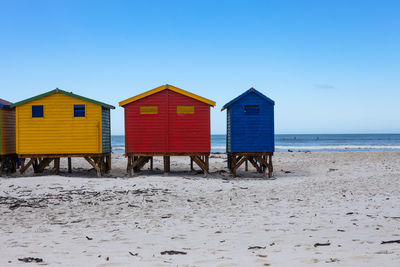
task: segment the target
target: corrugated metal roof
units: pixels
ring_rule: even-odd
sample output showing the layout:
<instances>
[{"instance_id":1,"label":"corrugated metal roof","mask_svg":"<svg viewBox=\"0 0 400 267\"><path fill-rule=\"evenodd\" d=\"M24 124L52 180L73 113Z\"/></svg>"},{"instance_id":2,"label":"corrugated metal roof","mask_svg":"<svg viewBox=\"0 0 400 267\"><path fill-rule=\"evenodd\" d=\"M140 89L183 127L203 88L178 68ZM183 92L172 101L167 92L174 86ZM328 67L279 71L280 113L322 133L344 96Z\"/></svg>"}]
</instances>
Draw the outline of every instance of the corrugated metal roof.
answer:
<instances>
[{"instance_id":1,"label":"corrugated metal roof","mask_svg":"<svg viewBox=\"0 0 400 267\"><path fill-rule=\"evenodd\" d=\"M274 101L258 91L254 88L251 88L239 96L235 98L226 104L225 104L221 110L222 111L231 105L235 102L239 100L247 95L251 93L254 93L265 100L265 101L269 102L274 105L275 104Z\"/></svg>"},{"instance_id":2,"label":"corrugated metal roof","mask_svg":"<svg viewBox=\"0 0 400 267\"><path fill-rule=\"evenodd\" d=\"M106 104L102 102L98 101L75 94L71 92L67 92L57 88L55 89L50 91L46 93L38 95L34 97L29 98L18 102L11 105L11 107L15 107L44 97L47 96L57 93L60 93L86 101L111 109L115 109L115 107L111 105Z\"/></svg>"}]
</instances>

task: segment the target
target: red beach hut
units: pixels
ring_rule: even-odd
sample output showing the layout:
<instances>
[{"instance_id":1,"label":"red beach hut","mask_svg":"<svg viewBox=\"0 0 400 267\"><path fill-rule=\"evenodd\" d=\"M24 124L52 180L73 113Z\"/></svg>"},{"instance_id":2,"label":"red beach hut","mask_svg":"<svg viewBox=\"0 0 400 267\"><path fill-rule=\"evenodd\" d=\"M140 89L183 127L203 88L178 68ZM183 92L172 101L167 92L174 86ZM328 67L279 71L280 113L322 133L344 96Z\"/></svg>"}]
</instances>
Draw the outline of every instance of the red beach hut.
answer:
<instances>
[{"instance_id":1,"label":"red beach hut","mask_svg":"<svg viewBox=\"0 0 400 267\"><path fill-rule=\"evenodd\" d=\"M164 85L120 102L119 105L125 108L125 143L126 155L128 158L128 171L137 171L155 156L164 156L164 172L169 172L169 156L190 156L192 161L196 162L205 173L208 172L208 158L210 151L210 106L215 106L215 102L186 91L171 85Z\"/></svg>"}]
</instances>

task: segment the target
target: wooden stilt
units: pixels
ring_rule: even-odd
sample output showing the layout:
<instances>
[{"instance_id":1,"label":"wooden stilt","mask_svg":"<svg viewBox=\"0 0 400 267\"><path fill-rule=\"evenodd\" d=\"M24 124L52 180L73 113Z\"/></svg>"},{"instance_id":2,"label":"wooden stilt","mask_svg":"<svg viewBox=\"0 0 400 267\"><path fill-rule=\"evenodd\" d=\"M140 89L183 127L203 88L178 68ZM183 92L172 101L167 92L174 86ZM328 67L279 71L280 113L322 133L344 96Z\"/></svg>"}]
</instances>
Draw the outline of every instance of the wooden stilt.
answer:
<instances>
[{"instance_id":1,"label":"wooden stilt","mask_svg":"<svg viewBox=\"0 0 400 267\"><path fill-rule=\"evenodd\" d=\"M96 170L98 178L99 177L101 176L101 171L99 167L97 165L94 159L89 157L85 157L87 156L84 157L89 164L93 166L92 167Z\"/></svg>"},{"instance_id":2,"label":"wooden stilt","mask_svg":"<svg viewBox=\"0 0 400 267\"><path fill-rule=\"evenodd\" d=\"M72 173L72 161L71 157L68 157L68 173Z\"/></svg>"},{"instance_id":3,"label":"wooden stilt","mask_svg":"<svg viewBox=\"0 0 400 267\"><path fill-rule=\"evenodd\" d=\"M109 173L111 169L111 154L108 154L106 157L106 173Z\"/></svg>"},{"instance_id":4,"label":"wooden stilt","mask_svg":"<svg viewBox=\"0 0 400 267\"><path fill-rule=\"evenodd\" d=\"M6 159L0 158L0 176L1 176L4 168L5 162L4 164L5 160Z\"/></svg>"},{"instance_id":5,"label":"wooden stilt","mask_svg":"<svg viewBox=\"0 0 400 267\"><path fill-rule=\"evenodd\" d=\"M55 168L56 174L57 175L61 174L60 173L60 158L55 158L54 161Z\"/></svg>"},{"instance_id":6,"label":"wooden stilt","mask_svg":"<svg viewBox=\"0 0 400 267\"><path fill-rule=\"evenodd\" d=\"M153 170L153 157L151 157L150 160L150 170Z\"/></svg>"},{"instance_id":7,"label":"wooden stilt","mask_svg":"<svg viewBox=\"0 0 400 267\"><path fill-rule=\"evenodd\" d=\"M273 152L256 152L252 153L252 152L247 153L243 152L237 153L228 153L228 167L235 178L238 168L245 162L245 170L248 171L248 161L252 164L258 173L265 173L268 168L268 177L272 177L273 170L272 163L272 158Z\"/></svg>"},{"instance_id":8,"label":"wooden stilt","mask_svg":"<svg viewBox=\"0 0 400 267\"><path fill-rule=\"evenodd\" d=\"M207 156L209 155L205 156L205 161L207 173L209 173L209 156Z\"/></svg>"},{"instance_id":9,"label":"wooden stilt","mask_svg":"<svg viewBox=\"0 0 400 267\"><path fill-rule=\"evenodd\" d=\"M33 166L33 164L35 160L34 158L31 158L27 164L25 166L20 169L20 173L23 174L32 164Z\"/></svg>"},{"instance_id":10,"label":"wooden stilt","mask_svg":"<svg viewBox=\"0 0 400 267\"><path fill-rule=\"evenodd\" d=\"M193 158L191 155L190 160L190 170L193 171L194 171L193 162Z\"/></svg>"},{"instance_id":11,"label":"wooden stilt","mask_svg":"<svg viewBox=\"0 0 400 267\"><path fill-rule=\"evenodd\" d=\"M132 165L132 156L128 156L127 172L131 177L132 175L132 170L133 172Z\"/></svg>"},{"instance_id":12,"label":"wooden stilt","mask_svg":"<svg viewBox=\"0 0 400 267\"><path fill-rule=\"evenodd\" d=\"M248 160L246 160L245 163L245 171L248 171Z\"/></svg>"},{"instance_id":13,"label":"wooden stilt","mask_svg":"<svg viewBox=\"0 0 400 267\"><path fill-rule=\"evenodd\" d=\"M170 171L170 156L165 156L163 157L164 167L164 174L168 174Z\"/></svg>"}]
</instances>

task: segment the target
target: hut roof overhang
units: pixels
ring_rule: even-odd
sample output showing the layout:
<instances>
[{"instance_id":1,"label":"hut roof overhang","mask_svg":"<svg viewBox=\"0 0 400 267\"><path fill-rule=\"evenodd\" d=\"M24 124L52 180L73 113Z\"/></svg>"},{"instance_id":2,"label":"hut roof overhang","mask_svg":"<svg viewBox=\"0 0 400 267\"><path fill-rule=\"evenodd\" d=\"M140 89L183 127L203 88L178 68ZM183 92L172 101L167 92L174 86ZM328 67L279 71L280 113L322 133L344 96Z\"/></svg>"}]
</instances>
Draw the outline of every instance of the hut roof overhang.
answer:
<instances>
[{"instance_id":1,"label":"hut roof overhang","mask_svg":"<svg viewBox=\"0 0 400 267\"><path fill-rule=\"evenodd\" d=\"M251 88L245 92L232 100L226 104L225 104L221 110L222 111L230 106L234 103L238 101L251 93L254 93L266 101L272 104L273 105L275 105L275 102L271 99L266 96L255 89L253 88Z\"/></svg>"},{"instance_id":2,"label":"hut roof overhang","mask_svg":"<svg viewBox=\"0 0 400 267\"><path fill-rule=\"evenodd\" d=\"M175 92L186 96L207 104L214 107L217 103L213 101L202 97L184 90L174 86L166 84L158 87L151 90L135 96L120 102L119 101L119 105L122 107L128 104L136 101L146 97L157 93L164 90L170 90Z\"/></svg>"},{"instance_id":3,"label":"hut roof overhang","mask_svg":"<svg viewBox=\"0 0 400 267\"><path fill-rule=\"evenodd\" d=\"M2 107L9 108L12 104L12 103L3 99L0 99L0 108L4 108Z\"/></svg>"},{"instance_id":4,"label":"hut roof overhang","mask_svg":"<svg viewBox=\"0 0 400 267\"><path fill-rule=\"evenodd\" d=\"M101 106L105 108L111 109L115 109L115 107L111 105L106 104L102 102L98 101L75 94L71 92L68 92L57 88L55 89L50 91L24 100L17 102L11 105L11 107L16 107L30 102L44 97L52 95L56 93L59 93L76 98L82 100L96 104Z\"/></svg>"}]
</instances>

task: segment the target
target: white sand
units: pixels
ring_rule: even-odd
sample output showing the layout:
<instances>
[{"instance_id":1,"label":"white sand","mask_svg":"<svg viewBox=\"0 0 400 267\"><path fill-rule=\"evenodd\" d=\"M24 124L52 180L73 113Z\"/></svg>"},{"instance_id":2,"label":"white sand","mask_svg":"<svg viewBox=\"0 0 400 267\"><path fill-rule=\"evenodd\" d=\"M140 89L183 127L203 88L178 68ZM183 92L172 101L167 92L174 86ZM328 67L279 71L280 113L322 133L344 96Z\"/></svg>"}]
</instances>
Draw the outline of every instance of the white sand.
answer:
<instances>
[{"instance_id":1,"label":"white sand","mask_svg":"<svg viewBox=\"0 0 400 267\"><path fill-rule=\"evenodd\" d=\"M212 173L207 179L201 174L186 172L189 168L189 159L172 158L171 174L165 177L160 172L150 173L146 171L132 178L125 176L126 161L123 157L114 155L112 173L106 178L96 178L95 172L76 168L71 176L64 169L60 176L54 176L51 171L35 178L31 172L22 177L0 177L0 266L26 265L34 267L38 263L21 263L17 258L30 257L43 258L43 265L84 266L261 266L265 265L278 266L328 265L357 266L400 266L400 244L381 244L381 241L400 239L400 152L320 152L315 153L278 153L274 156L275 180L264 180L254 172L239 172L240 178L226 180L230 177L227 173L215 171L225 167L224 155L216 155L211 160ZM187 255L160 255L165 250L184 251ZM73 160L76 167L90 168L83 160ZM330 246L313 247L315 243L326 243ZM161 161L157 159L154 167L162 168ZM248 249L252 246L266 247L258 249ZM13 205L18 200L21 206Z\"/></svg>"}]
</instances>

